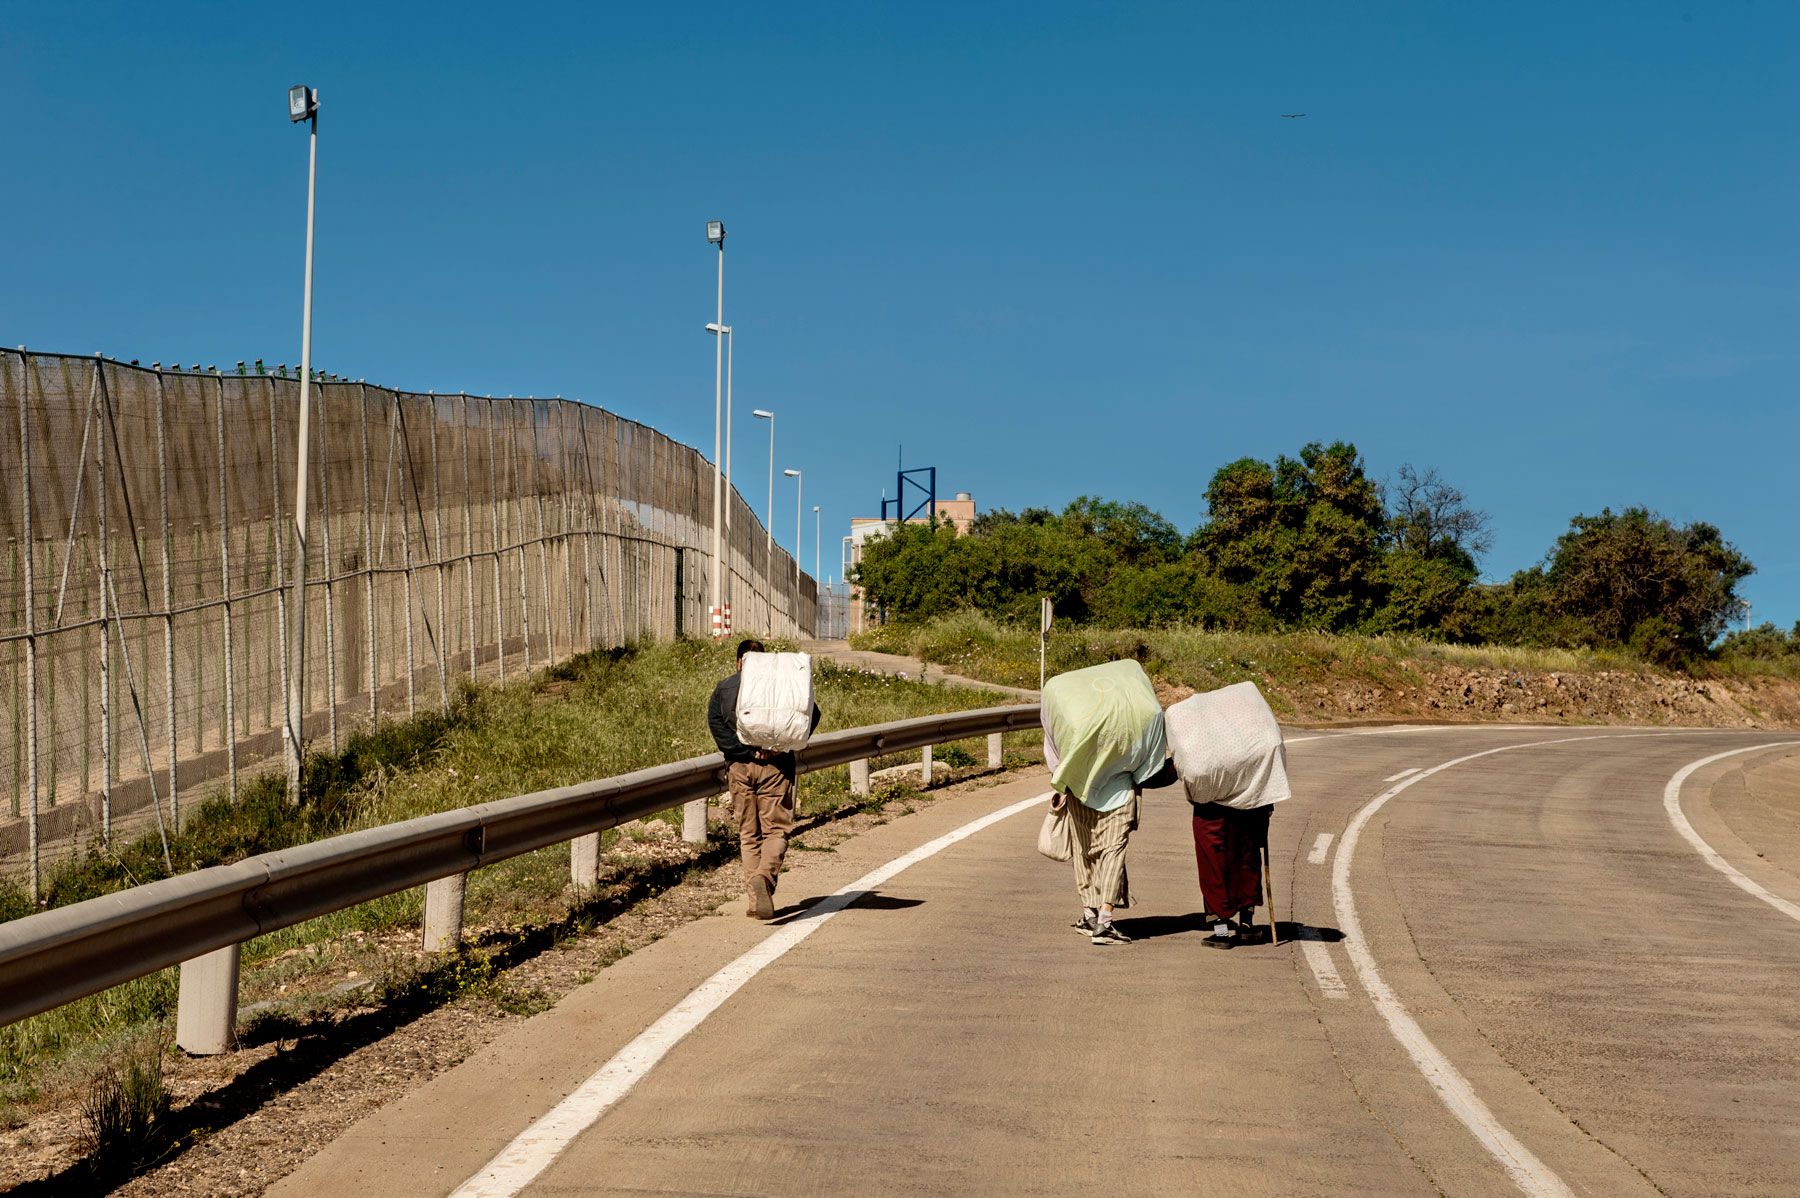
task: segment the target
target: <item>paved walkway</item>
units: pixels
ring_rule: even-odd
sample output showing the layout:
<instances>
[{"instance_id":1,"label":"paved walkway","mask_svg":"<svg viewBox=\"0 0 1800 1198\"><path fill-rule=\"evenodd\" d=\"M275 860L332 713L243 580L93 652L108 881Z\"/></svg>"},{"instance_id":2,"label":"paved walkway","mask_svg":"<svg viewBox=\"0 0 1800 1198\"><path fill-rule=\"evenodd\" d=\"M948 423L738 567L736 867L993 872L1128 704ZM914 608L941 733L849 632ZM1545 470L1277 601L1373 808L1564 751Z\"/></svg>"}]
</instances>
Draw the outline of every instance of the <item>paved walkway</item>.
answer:
<instances>
[{"instance_id":1,"label":"paved walkway","mask_svg":"<svg viewBox=\"0 0 1800 1198\"><path fill-rule=\"evenodd\" d=\"M544 1160L521 1194L1048 1194L1763 1194L1800 1192L1799 921L1778 906L1799 901L1800 748L1765 748L1702 765L1676 794L1684 819L1752 889L1725 876L1677 832L1664 798L1671 777L1697 759L1782 739L1766 733L1446 727L1291 735L1289 760L1297 797L1274 812L1275 892L1288 943L1222 952L1202 949L1186 807L1175 790L1148 794L1129 860L1138 904L1121 917L1135 944L1097 949L1066 927L1076 911L1069 869L1034 854L1035 803L910 865L778 956L769 955L792 932L744 919L735 903L602 971L593 983L329 1146L273 1193L448 1195L667 1013L695 1010L689 993L733 961L763 964L659 1058L631 1065L619 1098ZM1042 772L940 803L820 853L797 853L780 895L786 917L907 852L1043 791Z\"/></svg>"}]
</instances>

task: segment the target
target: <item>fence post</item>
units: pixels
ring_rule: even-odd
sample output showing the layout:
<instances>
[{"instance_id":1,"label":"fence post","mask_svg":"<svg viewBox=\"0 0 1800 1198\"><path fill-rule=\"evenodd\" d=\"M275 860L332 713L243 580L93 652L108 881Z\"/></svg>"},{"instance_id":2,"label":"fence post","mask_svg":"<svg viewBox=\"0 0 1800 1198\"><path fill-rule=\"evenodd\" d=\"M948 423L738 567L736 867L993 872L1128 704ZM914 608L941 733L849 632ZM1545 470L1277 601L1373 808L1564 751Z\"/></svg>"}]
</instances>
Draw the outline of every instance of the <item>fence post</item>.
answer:
<instances>
[{"instance_id":1,"label":"fence post","mask_svg":"<svg viewBox=\"0 0 1800 1198\"><path fill-rule=\"evenodd\" d=\"M571 842L571 882L579 890L588 890L597 886L598 880L601 833L597 832L573 838Z\"/></svg>"},{"instance_id":2,"label":"fence post","mask_svg":"<svg viewBox=\"0 0 1800 1198\"><path fill-rule=\"evenodd\" d=\"M850 774L851 794L859 796L867 796L870 792L870 760L866 758L850 761Z\"/></svg>"},{"instance_id":3,"label":"fence post","mask_svg":"<svg viewBox=\"0 0 1800 1198\"><path fill-rule=\"evenodd\" d=\"M236 750L237 730L235 698L233 600L229 507L230 477L227 464L225 427L226 423L223 377L216 377L216 446L220 508L220 529L224 674L224 713L222 739L226 750L229 794L232 804L238 799L237 754Z\"/></svg>"},{"instance_id":4,"label":"fence post","mask_svg":"<svg viewBox=\"0 0 1800 1198\"><path fill-rule=\"evenodd\" d=\"M219 1055L235 1047L241 945L235 943L180 964L176 1042L179 1047L192 1055Z\"/></svg>"},{"instance_id":5,"label":"fence post","mask_svg":"<svg viewBox=\"0 0 1800 1198\"><path fill-rule=\"evenodd\" d=\"M277 432L277 387L274 377L268 377L268 405L271 457L272 514L270 524L274 563L274 591L279 622L278 649L280 660L280 693L283 698L283 721L285 747L291 759L288 763L290 787L287 801L296 805L301 802L302 760L304 738L297 716L290 719L286 712L287 697L290 693L290 632L288 602L288 577L285 550L286 537L281 530L283 509L281 503L280 453Z\"/></svg>"},{"instance_id":6,"label":"fence post","mask_svg":"<svg viewBox=\"0 0 1800 1198\"><path fill-rule=\"evenodd\" d=\"M178 759L175 669L175 623L172 581L172 553L169 517L169 489L166 423L166 396L164 376L158 371L156 419L160 514L165 686L165 721L169 749L168 772L172 832L179 833L181 826L177 772ZM96 355L95 372L101 371L101 359Z\"/></svg>"},{"instance_id":7,"label":"fence post","mask_svg":"<svg viewBox=\"0 0 1800 1198\"><path fill-rule=\"evenodd\" d=\"M472 518L472 496L474 488L470 464L469 441L469 396L465 393L460 396L463 408L460 417L463 466L463 560L465 564L465 597L467 608L469 672L472 683L478 678L478 638L475 581L476 568Z\"/></svg>"},{"instance_id":8,"label":"fence post","mask_svg":"<svg viewBox=\"0 0 1800 1198\"><path fill-rule=\"evenodd\" d=\"M426 885L423 936L423 946L426 952L455 951L460 947L467 874L456 874L432 881Z\"/></svg>"},{"instance_id":9,"label":"fence post","mask_svg":"<svg viewBox=\"0 0 1800 1198\"><path fill-rule=\"evenodd\" d=\"M334 586L341 563L334 554L331 528L334 514L330 491L329 444L325 424L324 386L313 391L319 442L317 456L320 478L321 533L325 576L323 582L325 610L324 631L326 668L327 724L332 754L336 754L340 749L337 717L340 687L337 680L336 615Z\"/></svg>"},{"instance_id":10,"label":"fence post","mask_svg":"<svg viewBox=\"0 0 1800 1198\"><path fill-rule=\"evenodd\" d=\"M927 745L922 749L922 787L929 787L932 781L933 769L933 746Z\"/></svg>"},{"instance_id":11,"label":"fence post","mask_svg":"<svg viewBox=\"0 0 1800 1198\"><path fill-rule=\"evenodd\" d=\"M34 570L35 546L32 524L32 458L29 424L30 361L21 348L22 382L18 405L20 445L19 473L21 490L22 534L20 540L24 555L24 625L27 670L26 681L27 729L27 786L29 794L28 828L29 874L29 894L34 903L38 898L40 889L39 863L38 756L39 739L36 685L38 672L35 610L36 602Z\"/></svg>"},{"instance_id":12,"label":"fence post","mask_svg":"<svg viewBox=\"0 0 1800 1198\"><path fill-rule=\"evenodd\" d=\"M987 736L987 763L990 768L1000 768L1003 764L1003 733L992 733Z\"/></svg>"}]
</instances>

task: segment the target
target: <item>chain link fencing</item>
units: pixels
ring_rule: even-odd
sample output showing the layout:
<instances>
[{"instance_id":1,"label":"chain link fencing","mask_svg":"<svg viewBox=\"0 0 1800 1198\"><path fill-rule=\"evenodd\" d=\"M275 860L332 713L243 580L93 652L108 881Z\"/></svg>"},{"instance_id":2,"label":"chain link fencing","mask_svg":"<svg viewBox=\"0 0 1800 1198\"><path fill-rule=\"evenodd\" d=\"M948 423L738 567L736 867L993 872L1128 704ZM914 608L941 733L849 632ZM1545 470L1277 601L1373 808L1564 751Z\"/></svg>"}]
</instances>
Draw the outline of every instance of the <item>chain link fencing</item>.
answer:
<instances>
[{"instance_id":1,"label":"chain link fencing","mask_svg":"<svg viewBox=\"0 0 1800 1198\"><path fill-rule=\"evenodd\" d=\"M178 828L199 787L223 786L235 801L244 774L279 758L288 681L298 378L146 369L101 359L0 350L0 787L0 870L24 874L35 897L44 858L94 839L106 844L127 825ZM419 394L339 381L312 384L303 731L310 745L337 750L353 731L449 704L460 677L505 681L594 648L706 633L711 564L712 466L700 453L648 427L577 401ZM769 542L756 515L734 488L728 497L725 593L739 631L809 637L816 624L817 584Z\"/></svg>"}]
</instances>

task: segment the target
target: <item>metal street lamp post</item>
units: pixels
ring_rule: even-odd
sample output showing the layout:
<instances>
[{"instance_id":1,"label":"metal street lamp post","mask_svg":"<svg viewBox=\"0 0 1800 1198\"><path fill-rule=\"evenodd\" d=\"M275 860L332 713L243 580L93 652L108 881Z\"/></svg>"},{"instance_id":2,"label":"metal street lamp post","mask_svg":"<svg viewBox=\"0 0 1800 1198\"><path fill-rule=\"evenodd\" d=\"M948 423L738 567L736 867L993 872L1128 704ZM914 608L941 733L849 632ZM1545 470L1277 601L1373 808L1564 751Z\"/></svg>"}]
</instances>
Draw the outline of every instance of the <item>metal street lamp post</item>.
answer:
<instances>
[{"instance_id":1,"label":"metal street lamp post","mask_svg":"<svg viewBox=\"0 0 1800 1198\"><path fill-rule=\"evenodd\" d=\"M815 634L817 636L819 623L818 614L819 592L818 576L820 572L820 538L821 524L820 507L816 504L813 509L815 516Z\"/></svg>"},{"instance_id":2,"label":"metal street lamp post","mask_svg":"<svg viewBox=\"0 0 1800 1198\"><path fill-rule=\"evenodd\" d=\"M715 429L712 537L712 563L710 585L709 617L712 635L717 639L723 636L721 600L721 526L723 509L721 463L723 376L723 343L716 343L715 398ZM723 251L726 232L721 221L708 221L707 226L708 241L718 247L718 291L716 329L723 330Z\"/></svg>"},{"instance_id":3,"label":"metal street lamp post","mask_svg":"<svg viewBox=\"0 0 1800 1198\"><path fill-rule=\"evenodd\" d=\"M732 493L732 355L733 327L708 324L706 328L710 335L718 336L722 332L725 339L726 372L725 376L723 517L725 553L728 559L732 552L732 506L730 499ZM730 607L734 592L731 570L727 568L722 571L723 603L722 625L726 634L731 631Z\"/></svg>"},{"instance_id":4,"label":"metal street lamp post","mask_svg":"<svg viewBox=\"0 0 1800 1198\"><path fill-rule=\"evenodd\" d=\"M309 163L298 430L294 512L294 525L297 544L292 577L293 601L292 665L284 741L289 802L300 803L303 704L305 661L307 546L310 416L312 309L318 103L317 90L301 84L288 90L288 109L291 123L310 122Z\"/></svg>"},{"instance_id":5,"label":"metal street lamp post","mask_svg":"<svg viewBox=\"0 0 1800 1198\"><path fill-rule=\"evenodd\" d=\"M772 568L772 512L774 441L774 412L755 408L752 415L756 418L763 418L769 421L770 433L768 499L765 511L766 544L765 561L765 572ZM765 632L772 632L772 577L768 577L766 586L767 607Z\"/></svg>"},{"instance_id":6,"label":"metal street lamp post","mask_svg":"<svg viewBox=\"0 0 1800 1198\"><path fill-rule=\"evenodd\" d=\"M790 617L794 623L796 635L798 635L798 602L800 571L799 560L801 550L802 516L801 497L802 471L793 469L784 469L784 475L795 477L796 483L796 540L793 554L794 564L794 588L790 608Z\"/></svg>"}]
</instances>

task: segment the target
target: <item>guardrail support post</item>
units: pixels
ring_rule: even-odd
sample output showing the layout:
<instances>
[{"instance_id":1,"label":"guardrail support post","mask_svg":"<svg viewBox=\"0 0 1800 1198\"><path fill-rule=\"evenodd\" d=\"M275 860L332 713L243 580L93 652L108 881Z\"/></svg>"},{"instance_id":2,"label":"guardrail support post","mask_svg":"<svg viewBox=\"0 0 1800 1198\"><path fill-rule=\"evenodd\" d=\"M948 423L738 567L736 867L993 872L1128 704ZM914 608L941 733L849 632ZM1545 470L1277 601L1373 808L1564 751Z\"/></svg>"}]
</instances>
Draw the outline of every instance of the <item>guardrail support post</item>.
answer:
<instances>
[{"instance_id":1,"label":"guardrail support post","mask_svg":"<svg viewBox=\"0 0 1800 1198\"><path fill-rule=\"evenodd\" d=\"M219 1055L235 1048L241 945L233 944L181 963L180 972L176 1041L178 1047L193 1055Z\"/></svg>"},{"instance_id":2,"label":"guardrail support post","mask_svg":"<svg viewBox=\"0 0 1800 1198\"><path fill-rule=\"evenodd\" d=\"M933 773L933 746L928 745L923 747L922 756L922 787L930 787Z\"/></svg>"},{"instance_id":3,"label":"guardrail support post","mask_svg":"<svg viewBox=\"0 0 1800 1198\"><path fill-rule=\"evenodd\" d=\"M992 733L987 736L987 763L990 768L1000 768L1003 764L1003 733Z\"/></svg>"},{"instance_id":4,"label":"guardrail support post","mask_svg":"<svg viewBox=\"0 0 1800 1198\"><path fill-rule=\"evenodd\" d=\"M870 760L865 758L851 761L849 765L850 771L850 785L851 793L856 796L867 796L870 792Z\"/></svg>"},{"instance_id":5,"label":"guardrail support post","mask_svg":"<svg viewBox=\"0 0 1800 1198\"><path fill-rule=\"evenodd\" d=\"M574 838L571 842L571 881L577 889L585 890L597 887L598 879L601 833L597 832Z\"/></svg>"},{"instance_id":6,"label":"guardrail support post","mask_svg":"<svg viewBox=\"0 0 1800 1198\"><path fill-rule=\"evenodd\" d=\"M685 842L693 844L704 844L707 840L707 816L708 799L703 797L686 803L683 808L682 837Z\"/></svg>"},{"instance_id":7,"label":"guardrail support post","mask_svg":"<svg viewBox=\"0 0 1800 1198\"><path fill-rule=\"evenodd\" d=\"M460 946L467 874L456 874L427 883L426 887L423 936L423 946L426 952L456 951Z\"/></svg>"}]
</instances>

